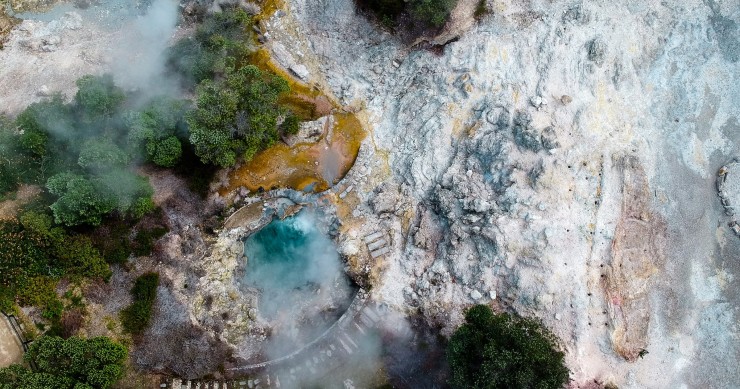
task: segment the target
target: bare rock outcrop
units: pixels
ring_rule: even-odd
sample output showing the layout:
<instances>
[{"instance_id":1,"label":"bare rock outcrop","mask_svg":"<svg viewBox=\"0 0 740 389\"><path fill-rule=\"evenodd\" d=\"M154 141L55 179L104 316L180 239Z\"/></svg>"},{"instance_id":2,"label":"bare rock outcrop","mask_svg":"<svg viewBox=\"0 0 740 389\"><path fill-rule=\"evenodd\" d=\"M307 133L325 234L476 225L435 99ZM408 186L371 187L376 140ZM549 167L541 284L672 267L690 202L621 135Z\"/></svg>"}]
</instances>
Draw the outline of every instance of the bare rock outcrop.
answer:
<instances>
[{"instance_id":1,"label":"bare rock outcrop","mask_svg":"<svg viewBox=\"0 0 740 389\"><path fill-rule=\"evenodd\" d=\"M665 259L665 234L666 224L662 216L652 208L652 193L647 177L639 160L633 157L621 157L616 166L622 176L622 192L621 211L614 234L609 258L605 261L606 267L603 277L612 331L611 338L614 350L628 361L635 361L648 346L648 331L651 319L651 310L648 292L654 275L662 270Z\"/></svg>"}]
</instances>

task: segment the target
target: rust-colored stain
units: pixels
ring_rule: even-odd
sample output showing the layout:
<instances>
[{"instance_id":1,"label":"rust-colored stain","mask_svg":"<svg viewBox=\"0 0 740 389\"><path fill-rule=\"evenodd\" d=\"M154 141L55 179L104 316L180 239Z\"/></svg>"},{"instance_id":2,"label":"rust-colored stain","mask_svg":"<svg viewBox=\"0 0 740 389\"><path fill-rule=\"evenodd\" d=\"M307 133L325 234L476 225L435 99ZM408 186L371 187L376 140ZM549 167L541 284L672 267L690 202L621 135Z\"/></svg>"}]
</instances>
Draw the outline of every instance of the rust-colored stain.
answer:
<instances>
[{"instance_id":1,"label":"rust-colored stain","mask_svg":"<svg viewBox=\"0 0 740 389\"><path fill-rule=\"evenodd\" d=\"M284 6L284 0L265 0L260 3L260 9L261 7L260 14L256 15L256 19L260 20L262 19L266 19L273 15L278 9L282 9Z\"/></svg>"},{"instance_id":2,"label":"rust-colored stain","mask_svg":"<svg viewBox=\"0 0 740 389\"><path fill-rule=\"evenodd\" d=\"M341 179L352 167L365 133L359 120L353 114L341 113L333 115L334 121L333 128L328 129L320 141L315 143L299 143L292 147L282 143L259 153L252 159L230 172L228 186L219 192L224 195L242 186L252 192L282 188L291 188L297 190L319 192L327 189Z\"/></svg>"},{"instance_id":3,"label":"rust-colored stain","mask_svg":"<svg viewBox=\"0 0 740 389\"><path fill-rule=\"evenodd\" d=\"M229 172L229 184L218 191L223 197L242 186L252 192L282 188L290 188L296 190L318 192L326 190L345 176L355 161L362 141L366 135L362 124L353 113L331 113L339 107L317 88L301 82L273 62L268 51L262 47L251 54L248 61L263 70L272 72L281 76L288 81L291 91L280 99L280 103L287 107L304 120L314 120L330 114L333 119L320 140L315 143L300 143L290 146L281 142L272 147L257 154L249 161L244 162Z\"/></svg>"}]
</instances>

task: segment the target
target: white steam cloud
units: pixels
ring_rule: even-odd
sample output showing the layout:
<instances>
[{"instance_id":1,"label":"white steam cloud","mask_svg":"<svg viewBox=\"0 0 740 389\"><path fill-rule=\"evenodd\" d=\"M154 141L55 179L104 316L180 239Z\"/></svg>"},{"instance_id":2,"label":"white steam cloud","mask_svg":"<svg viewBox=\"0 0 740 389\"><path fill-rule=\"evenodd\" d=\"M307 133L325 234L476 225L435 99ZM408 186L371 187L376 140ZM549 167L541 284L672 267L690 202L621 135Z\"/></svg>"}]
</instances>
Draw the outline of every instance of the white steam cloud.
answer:
<instances>
[{"instance_id":1,"label":"white steam cloud","mask_svg":"<svg viewBox=\"0 0 740 389\"><path fill-rule=\"evenodd\" d=\"M135 19L127 26L123 27L127 32L119 47L114 48L111 70L115 77L117 84L127 90L137 90L149 97L163 94L174 95L178 85L177 80L167 76L165 66L167 49L176 30L179 12L178 2L171 0L155 0L149 7L144 15Z\"/></svg>"}]
</instances>

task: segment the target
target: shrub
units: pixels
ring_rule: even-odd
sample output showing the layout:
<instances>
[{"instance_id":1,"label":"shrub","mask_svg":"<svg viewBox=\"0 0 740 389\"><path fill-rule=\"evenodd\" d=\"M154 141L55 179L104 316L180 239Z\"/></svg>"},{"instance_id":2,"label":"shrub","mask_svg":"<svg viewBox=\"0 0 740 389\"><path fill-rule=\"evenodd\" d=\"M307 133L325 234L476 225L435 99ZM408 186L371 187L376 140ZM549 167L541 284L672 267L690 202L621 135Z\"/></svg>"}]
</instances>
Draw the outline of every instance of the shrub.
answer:
<instances>
[{"instance_id":1,"label":"shrub","mask_svg":"<svg viewBox=\"0 0 740 389\"><path fill-rule=\"evenodd\" d=\"M289 114L285 119L281 125L281 131L286 134L293 135L297 134L300 129L300 120L297 116L293 114Z\"/></svg>"},{"instance_id":2,"label":"shrub","mask_svg":"<svg viewBox=\"0 0 740 389\"><path fill-rule=\"evenodd\" d=\"M67 389L94 388L106 389L111 387L121 378L127 351L125 347L105 337L99 337L88 339L76 337L71 337L66 340L55 336L44 336L32 343L24 358L27 362L33 362L36 367L34 371L18 365L14 365L7 368L0 369L0 388L4 389L19 388L39 389L44 388Z\"/></svg>"},{"instance_id":3,"label":"shrub","mask_svg":"<svg viewBox=\"0 0 740 389\"><path fill-rule=\"evenodd\" d=\"M51 216L33 211L21 214L20 221L0 221L0 272L3 276L0 280L0 305L7 310L16 301L22 305L32 305L40 307L45 318L54 321L58 319L62 313L63 307L56 294L55 287L60 277L64 275L72 278L81 277L101 278L106 279L111 275L110 270L100 254L92 245L91 241L83 236L70 234L58 227L52 227Z\"/></svg>"},{"instance_id":4,"label":"shrub","mask_svg":"<svg viewBox=\"0 0 740 389\"><path fill-rule=\"evenodd\" d=\"M568 380L569 373L564 364L564 354L557 350L557 338L539 323L530 319L515 317L508 314L494 314L488 306L478 305L471 308L466 314L466 322L453 334L448 345L447 356L451 370L450 385L455 388L562 388Z\"/></svg>"},{"instance_id":5,"label":"shrub","mask_svg":"<svg viewBox=\"0 0 740 389\"><path fill-rule=\"evenodd\" d=\"M154 242L163 236L168 232L167 228L161 227L156 227L149 229L143 229L138 231L134 239L133 252L135 255L140 256L150 255L154 248Z\"/></svg>"},{"instance_id":6,"label":"shrub","mask_svg":"<svg viewBox=\"0 0 740 389\"><path fill-rule=\"evenodd\" d=\"M159 281L159 277L158 273L146 273L137 278L131 292L134 302L121 312L121 319L124 330L134 335L141 334L148 327L151 317L156 296L156 291Z\"/></svg>"},{"instance_id":7,"label":"shrub","mask_svg":"<svg viewBox=\"0 0 740 389\"><path fill-rule=\"evenodd\" d=\"M435 27L440 27L444 25L451 12L454 8L458 0L413 0L409 2L411 14L415 20L427 25Z\"/></svg>"}]
</instances>

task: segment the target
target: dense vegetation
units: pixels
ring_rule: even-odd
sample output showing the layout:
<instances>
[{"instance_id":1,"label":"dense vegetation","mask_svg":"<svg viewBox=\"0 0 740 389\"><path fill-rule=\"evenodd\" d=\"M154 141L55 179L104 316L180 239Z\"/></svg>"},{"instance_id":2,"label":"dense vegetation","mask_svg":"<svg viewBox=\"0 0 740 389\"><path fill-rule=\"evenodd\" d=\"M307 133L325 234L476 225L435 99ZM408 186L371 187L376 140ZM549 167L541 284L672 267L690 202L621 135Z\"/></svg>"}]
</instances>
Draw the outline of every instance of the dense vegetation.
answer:
<instances>
[{"instance_id":1,"label":"dense vegetation","mask_svg":"<svg viewBox=\"0 0 740 389\"><path fill-rule=\"evenodd\" d=\"M203 163L226 167L234 165L239 158L250 159L257 153L275 144L280 138L281 133L294 134L298 129L298 118L279 104L277 99L290 90L287 81L280 77L247 64L249 59L251 34L249 29L252 24L250 17L241 9L213 15L201 25L194 36L180 41L169 52L169 63L172 69L180 73L188 85L196 84L196 108L187 114L191 142L197 155Z\"/></svg>"},{"instance_id":2,"label":"dense vegetation","mask_svg":"<svg viewBox=\"0 0 740 389\"><path fill-rule=\"evenodd\" d=\"M79 91L69 103L60 95L32 104L13 120L0 117L0 197L9 198L20 184L30 184L46 189L39 197L19 211L15 219L0 222L0 310L9 311L15 305L40 307L43 317L51 322L52 333L61 334L64 306L55 289L58 281L64 278L75 283L87 278L107 280L112 275L107 263L122 262L131 254L146 255L152 250L154 240L167 230L155 221L134 229L140 219L154 210L152 198L153 190L146 178L137 174L134 169L138 164L146 162L162 166L170 166L177 163L182 153L182 139L188 140L183 117L187 108L186 102L162 97L141 106L134 106L135 96L126 96L121 89L115 86L110 76L86 76L77 81Z\"/></svg>"},{"instance_id":3,"label":"dense vegetation","mask_svg":"<svg viewBox=\"0 0 740 389\"><path fill-rule=\"evenodd\" d=\"M107 278L111 275L107 263L121 263L131 255L149 255L154 241L167 231L157 220L145 223L137 221L153 212L152 188L146 177L137 174L135 168L144 163L172 169L189 177L200 192L206 187L215 169L206 166L231 166L240 158L250 158L257 152L273 145L283 133L295 133L299 126L298 118L278 103L278 98L290 89L284 79L247 64L251 46L251 18L241 10L232 10L208 17L194 36L178 42L170 51L170 65L196 92L196 108L187 101L164 97L149 99L143 104L140 96L128 94L115 85L111 76L85 76L77 81L78 91L69 103L60 94L32 104L13 120L0 116L0 199L10 198L21 184L31 184L43 189L41 196L19 213L18 219L0 223L0 269L4 275L0 281L0 308L8 310L14 304L39 306L49 320L59 320L63 307L54 290L59 279Z\"/></svg>"},{"instance_id":4,"label":"dense vegetation","mask_svg":"<svg viewBox=\"0 0 740 389\"><path fill-rule=\"evenodd\" d=\"M111 276L109 264L126 262L132 256L150 255L155 241L168 231L161 210L155 209L149 179L137 172L143 164L166 168L186 177L197 192L206 191L215 169L233 164L273 145L284 134L295 134L301 120L279 101L289 89L288 82L276 75L250 65L252 19L240 9L209 16L193 37L178 42L169 52L169 68L182 76L185 86L195 93L195 103L164 96L151 98L117 88L111 75L85 76L77 81L78 93L70 100L59 94L30 105L14 119L0 116L0 200L12 199L22 185L32 185L42 192L20 208L14 219L0 221L0 310L13 311L18 306L37 306L45 320L37 325L45 334L28 358L40 367L34 371L18 366L0 370L0 389L6 382L14 388L105 388L121 375L119 363L125 358L126 349L98 338L87 341L73 337L84 321L86 311L81 297L70 293L87 280L108 280ZM135 301L119 315L126 332L140 335L150 323L159 278L155 272L138 277L131 291ZM68 342L53 336L68 336Z\"/></svg>"},{"instance_id":5,"label":"dense vegetation","mask_svg":"<svg viewBox=\"0 0 740 389\"><path fill-rule=\"evenodd\" d=\"M58 337L45 336L34 342L23 358L35 368L31 369L18 365L13 365L9 367L0 369L0 389L75 389L110 388L122 375L124 361L127 355L127 348L104 337L86 339L75 337L71 337L66 340Z\"/></svg>"},{"instance_id":6,"label":"dense vegetation","mask_svg":"<svg viewBox=\"0 0 740 389\"><path fill-rule=\"evenodd\" d=\"M451 370L450 385L455 388L532 388L553 389L562 388L568 380L569 373L564 364L564 354L558 350L557 338L536 321L507 314L494 314L488 306L478 305L471 308L466 314L466 322L453 334L448 346L448 359Z\"/></svg>"},{"instance_id":7,"label":"dense vegetation","mask_svg":"<svg viewBox=\"0 0 740 389\"><path fill-rule=\"evenodd\" d=\"M147 327L150 321L156 295L156 291L159 281L159 275L156 273L146 273L137 278L131 292L133 299L133 303L121 312L121 321L124 328L127 332L137 335L142 333Z\"/></svg>"},{"instance_id":8,"label":"dense vegetation","mask_svg":"<svg viewBox=\"0 0 740 389\"><path fill-rule=\"evenodd\" d=\"M359 5L363 8L367 9L374 13L384 25L391 27L397 24L406 15L410 18L411 22L422 27L432 27L437 28L442 27L447 20L451 12L456 5L458 0L358 0Z\"/></svg>"},{"instance_id":9,"label":"dense vegetation","mask_svg":"<svg viewBox=\"0 0 740 389\"><path fill-rule=\"evenodd\" d=\"M132 168L144 156L152 162L170 166L177 161L181 152L178 139L174 135L177 123L184 112L181 102L161 99L140 111L131 111L125 108L126 97L120 89L114 85L111 76L86 76L77 81L79 89L72 103L67 104L60 95L31 105L18 116L14 123L5 120L0 132L0 142L4 150L4 160L0 162L0 187L5 192L13 191L20 183L44 185L53 201L50 207L56 223L69 227L84 225L97 226L108 216L139 218L154 208L151 199L152 189L147 180L134 172Z\"/></svg>"},{"instance_id":10,"label":"dense vegetation","mask_svg":"<svg viewBox=\"0 0 740 389\"><path fill-rule=\"evenodd\" d=\"M287 82L280 77L262 72L256 66L249 65L236 70L229 70L223 79L213 82L207 79L197 87L197 108L188 114L187 121L190 127L190 139L194 146L196 153L204 162L226 167L234 165L239 157L249 160L258 152L272 146L279 138L278 119L285 111L276 103L279 95L289 90Z\"/></svg>"},{"instance_id":11,"label":"dense vegetation","mask_svg":"<svg viewBox=\"0 0 740 389\"><path fill-rule=\"evenodd\" d=\"M186 86L192 87L202 81L214 79L216 75L223 74L228 68L237 65L242 65L252 49L250 44L252 40L251 30L252 22L248 14L240 10L230 10L230 11L214 14L204 20L193 36L182 39L170 48L168 54L168 65L175 72L180 74Z\"/></svg>"},{"instance_id":12,"label":"dense vegetation","mask_svg":"<svg viewBox=\"0 0 740 389\"><path fill-rule=\"evenodd\" d=\"M14 301L23 306L36 306L42 309L43 317L53 321L61 317L63 307L56 294L55 289L56 282L63 276L70 277L109 278L111 273L105 261L88 237L82 235L69 233L60 227L54 226L50 215L33 211L27 211L16 221L0 221L0 272L3 276L0 285L0 309L7 311L12 308Z\"/></svg>"}]
</instances>

